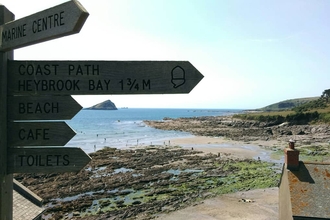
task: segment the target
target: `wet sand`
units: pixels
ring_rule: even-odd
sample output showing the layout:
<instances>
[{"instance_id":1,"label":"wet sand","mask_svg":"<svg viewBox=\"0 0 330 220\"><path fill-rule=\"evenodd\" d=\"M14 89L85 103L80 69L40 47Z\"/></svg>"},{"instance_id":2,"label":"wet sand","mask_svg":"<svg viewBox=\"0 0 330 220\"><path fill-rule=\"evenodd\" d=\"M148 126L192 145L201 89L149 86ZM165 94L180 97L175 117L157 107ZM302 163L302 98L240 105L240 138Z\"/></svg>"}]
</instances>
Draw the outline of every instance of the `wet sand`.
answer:
<instances>
[{"instance_id":1,"label":"wet sand","mask_svg":"<svg viewBox=\"0 0 330 220\"><path fill-rule=\"evenodd\" d=\"M274 140L268 141L258 141L246 143L241 141L235 141L224 138L219 138L200 136L195 136L193 137L173 139L170 142L172 146L178 145L184 148L192 149L202 151L206 154L208 153L221 154L229 155L234 158L238 158L243 159L245 158L250 159L256 159L259 157L263 159L263 155L271 153L270 148L274 146L279 146L285 148L287 143L279 142Z\"/></svg>"}]
</instances>

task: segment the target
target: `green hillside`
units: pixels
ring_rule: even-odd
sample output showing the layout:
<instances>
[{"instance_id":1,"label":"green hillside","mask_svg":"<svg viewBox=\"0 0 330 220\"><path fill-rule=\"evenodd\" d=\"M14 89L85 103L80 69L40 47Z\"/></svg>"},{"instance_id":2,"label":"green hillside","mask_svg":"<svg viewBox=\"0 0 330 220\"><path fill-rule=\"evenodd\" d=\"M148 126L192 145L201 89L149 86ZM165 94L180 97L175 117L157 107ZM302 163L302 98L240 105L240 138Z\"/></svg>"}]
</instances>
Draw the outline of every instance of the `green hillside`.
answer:
<instances>
[{"instance_id":1,"label":"green hillside","mask_svg":"<svg viewBox=\"0 0 330 220\"><path fill-rule=\"evenodd\" d=\"M291 125L296 124L321 123L330 123L330 104L329 99L330 95L330 89L328 89L329 94L317 97L294 99L287 100L264 107L265 108L256 109L256 111L248 111L244 114L238 114L233 116L233 117L250 120L256 120L262 122L266 122L272 125L282 124L280 123L287 122L291 124Z\"/></svg>"},{"instance_id":2,"label":"green hillside","mask_svg":"<svg viewBox=\"0 0 330 220\"><path fill-rule=\"evenodd\" d=\"M279 111L291 109L302 105L308 102L316 100L320 98L321 97L310 97L306 98L302 98L292 99L287 100L272 104L262 108L257 109L255 110L264 111Z\"/></svg>"}]
</instances>

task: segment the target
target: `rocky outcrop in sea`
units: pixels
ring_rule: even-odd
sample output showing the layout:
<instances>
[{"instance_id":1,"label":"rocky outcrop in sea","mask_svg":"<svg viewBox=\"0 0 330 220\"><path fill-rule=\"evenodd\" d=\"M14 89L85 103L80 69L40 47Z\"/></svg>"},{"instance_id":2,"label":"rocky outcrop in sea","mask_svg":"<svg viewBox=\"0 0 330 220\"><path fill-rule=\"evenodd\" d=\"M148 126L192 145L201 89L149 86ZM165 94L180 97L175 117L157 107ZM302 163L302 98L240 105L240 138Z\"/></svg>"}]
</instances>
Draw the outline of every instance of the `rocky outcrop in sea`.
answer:
<instances>
[{"instance_id":1,"label":"rocky outcrop in sea","mask_svg":"<svg viewBox=\"0 0 330 220\"><path fill-rule=\"evenodd\" d=\"M85 109L87 110L117 110L117 108L115 104L110 100L106 100L106 101L100 103L88 108Z\"/></svg>"}]
</instances>

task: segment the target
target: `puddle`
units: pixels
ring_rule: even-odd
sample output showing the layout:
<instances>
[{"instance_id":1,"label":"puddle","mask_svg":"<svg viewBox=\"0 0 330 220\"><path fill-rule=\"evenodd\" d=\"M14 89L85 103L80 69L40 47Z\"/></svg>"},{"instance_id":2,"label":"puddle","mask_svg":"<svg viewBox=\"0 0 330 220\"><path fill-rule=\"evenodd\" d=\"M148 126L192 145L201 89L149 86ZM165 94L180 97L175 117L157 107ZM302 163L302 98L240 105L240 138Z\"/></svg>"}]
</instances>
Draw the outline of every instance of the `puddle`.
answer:
<instances>
[{"instance_id":1,"label":"puddle","mask_svg":"<svg viewBox=\"0 0 330 220\"><path fill-rule=\"evenodd\" d=\"M113 173L111 174L115 174L122 173L131 172L135 170L131 169L123 168L123 167L121 168L115 169Z\"/></svg>"},{"instance_id":2,"label":"puddle","mask_svg":"<svg viewBox=\"0 0 330 220\"><path fill-rule=\"evenodd\" d=\"M58 198L51 200L51 203L55 201L58 202L64 202L73 201L79 199L81 197L87 196L91 196L95 193L104 193L104 190L99 190L101 191L92 191L80 194L73 196L61 198Z\"/></svg>"},{"instance_id":3,"label":"puddle","mask_svg":"<svg viewBox=\"0 0 330 220\"><path fill-rule=\"evenodd\" d=\"M119 195L114 197L108 198L102 198L97 200L93 200L92 205L83 212L82 215L83 216L90 214L94 214L101 211L103 212L107 212L117 208L119 206L131 205L133 203L143 203L143 199L145 196L149 191L150 190L140 190L136 191L132 189L127 189L120 191L116 189L110 192L114 191L118 193L124 195Z\"/></svg>"},{"instance_id":4,"label":"puddle","mask_svg":"<svg viewBox=\"0 0 330 220\"><path fill-rule=\"evenodd\" d=\"M193 173L200 173L204 171L205 170L190 169L181 170L177 169L176 170L172 169L171 169L167 171L163 171L162 173L166 173L165 172L178 176L176 175L180 175L182 172Z\"/></svg>"},{"instance_id":5,"label":"puddle","mask_svg":"<svg viewBox=\"0 0 330 220\"><path fill-rule=\"evenodd\" d=\"M95 178L106 177L121 173L133 172L135 170L131 169L128 169L123 167L121 168L115 169L114 172L111 173L103 172L102 171L106 170L107 167L105 165L104 167L100 167L96 169L93 172L96 174L92 175L92 178Z\"/></svg>"}]
</instances>

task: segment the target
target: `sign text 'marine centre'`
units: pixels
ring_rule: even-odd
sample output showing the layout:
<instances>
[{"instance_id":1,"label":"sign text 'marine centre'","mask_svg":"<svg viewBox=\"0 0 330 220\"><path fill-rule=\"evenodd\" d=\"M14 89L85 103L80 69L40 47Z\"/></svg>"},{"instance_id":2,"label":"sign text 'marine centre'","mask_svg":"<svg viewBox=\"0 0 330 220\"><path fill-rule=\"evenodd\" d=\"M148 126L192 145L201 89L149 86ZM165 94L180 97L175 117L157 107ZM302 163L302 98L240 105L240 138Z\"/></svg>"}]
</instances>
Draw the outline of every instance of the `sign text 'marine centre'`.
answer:
<instances>
[{"instance_id":1,"label":"sign text 'marine centre'","mask_svg":"<svg viewBox=\"0 0 330 220\"><path fill-rule=\"evenodd\" d=\"M81 29L88 16L88 13L78 1L73 0L37 13L5 24L0 26L1 41L0 42L0 51L7 51L49 40L73 34L78 33Z\"/></svg>"},{"instance_id":2,"label":"sign text 'marine centre'","mask_svg":"<svg viewBox=\"0 0 330 220\"><path fill-rule=\"evenodd\" d=\"M179 93L189 93L198 83L204 77L189 61L8 61L8 91L9 95L63 95L112 94L156 94Z\"/></svg>"}]
</instances>

